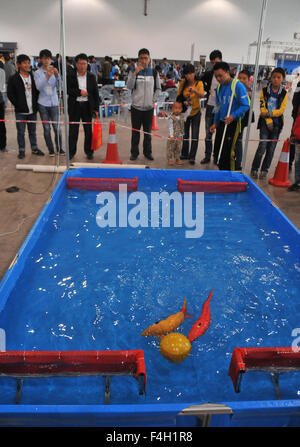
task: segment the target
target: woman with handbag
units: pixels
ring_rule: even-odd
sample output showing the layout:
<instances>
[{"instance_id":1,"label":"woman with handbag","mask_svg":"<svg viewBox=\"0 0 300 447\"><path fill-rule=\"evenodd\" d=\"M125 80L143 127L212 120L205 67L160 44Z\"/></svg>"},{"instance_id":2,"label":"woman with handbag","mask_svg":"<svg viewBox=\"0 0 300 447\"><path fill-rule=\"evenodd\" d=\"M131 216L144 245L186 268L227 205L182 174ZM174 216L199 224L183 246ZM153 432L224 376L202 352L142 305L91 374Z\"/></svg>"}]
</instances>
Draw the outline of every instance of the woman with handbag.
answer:
<instances>
[{"instance_id":1,"label":"woman with handbag","mask_svg":"<svg viewBox=\"0 0 300 447\"><path fill-rule=\"evenodd\" d=\"M202 81L195 80L195 67L191 64L187 64L183 71L183 78L180 83L177 94L177 101L184 103L184 112L188 106L192 107L190 114L186 120L184 130L184 138L180 160L189 160L190 164L195 165L195 159L198 147L199 133L201 117L201 107L200 100L204 95L204 86ZM191 136L192 140L190 145L189 137L190 133L191 128Z\"/></svg>"}]
</instances>

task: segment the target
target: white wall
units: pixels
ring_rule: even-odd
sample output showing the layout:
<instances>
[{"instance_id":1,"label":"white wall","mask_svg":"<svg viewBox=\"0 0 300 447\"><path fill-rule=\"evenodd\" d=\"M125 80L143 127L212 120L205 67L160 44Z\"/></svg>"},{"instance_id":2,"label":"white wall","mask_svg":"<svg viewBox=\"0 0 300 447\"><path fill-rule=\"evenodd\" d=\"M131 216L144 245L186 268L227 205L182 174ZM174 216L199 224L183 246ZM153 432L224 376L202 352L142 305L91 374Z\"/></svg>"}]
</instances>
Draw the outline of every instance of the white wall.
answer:
<instances>
[{"instance_id":1,"label":"white wall","mask_svg":"<svg viewBox=\"0 0 300 447\"><path fill-rule=\"evenodd\" d=\"M191 54L191 44L195 42L195 60L202 54L208 55L216 47L223 51L224 59L231 62L247 62L248 44L257 39L262 0L148 0L148 16L143 16L144 0L65 0L66 46L66 54L73 56L81 51L98 56L120 54L135 57L139 48L146 47L150 49L153 58L189 59ZM24 52L30 55L38 54L41 48L50 48L54 54L60 50L59 41L59 0L0 0L0 41L18 41L18 53ZM269 0L268 12L266 21L264 38L269 37L273 40L293 41L294 32L300 32L300 0ZM255 52L253 47L251 61L254 62ZM264 51L261 58L261 63L265 62Z\"/></svg>"}]
</instances>

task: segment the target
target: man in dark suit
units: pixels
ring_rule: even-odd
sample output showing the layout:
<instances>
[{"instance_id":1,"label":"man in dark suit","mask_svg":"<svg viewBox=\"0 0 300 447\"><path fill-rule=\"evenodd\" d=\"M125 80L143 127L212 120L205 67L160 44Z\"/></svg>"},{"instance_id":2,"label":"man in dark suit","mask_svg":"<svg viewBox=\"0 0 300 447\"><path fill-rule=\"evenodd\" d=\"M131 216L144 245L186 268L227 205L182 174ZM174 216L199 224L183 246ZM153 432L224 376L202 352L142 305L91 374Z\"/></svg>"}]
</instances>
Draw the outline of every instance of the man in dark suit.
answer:
<instances>
[{"instance_id":1,"label":"man in dark suit","mask_svg":"<svg viewBox=\"0 0 300 447\"><path fill-rule=\"evenodd\" d=\"M81 120L86 123L91 123L92 121L93 114L98 114L100 105L98 88L96 80L94 75L87 71L88 62L88 58L86 54L81 53L75 57L76 68L73 73L67 75L67 81L68 105L69 121L78 122ZM70 160L74 157L78 140L79 124L70 124L69 137L69 156ZM91 150L92 136L92 124L83 124L85 137L84 140L84 152L89 160L93 159L93 151Z\"/></svg>"}]
</instances>

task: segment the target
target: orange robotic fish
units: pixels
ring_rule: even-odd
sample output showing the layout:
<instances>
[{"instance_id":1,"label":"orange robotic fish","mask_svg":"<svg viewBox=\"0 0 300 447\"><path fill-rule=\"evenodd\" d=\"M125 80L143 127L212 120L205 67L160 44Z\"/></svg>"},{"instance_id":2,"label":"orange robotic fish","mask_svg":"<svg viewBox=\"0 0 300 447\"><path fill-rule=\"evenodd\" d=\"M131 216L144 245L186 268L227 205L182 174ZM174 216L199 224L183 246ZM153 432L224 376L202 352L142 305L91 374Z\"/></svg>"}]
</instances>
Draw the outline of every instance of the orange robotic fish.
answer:
<instances>
[{"instance_id":1,"label":"orange robotic fish","mask_svg":"<svg viewBox=\"0 0 300 447\"><path fill-rule=\"evenodd\" d=\"M161 336L167 333L171 332L177 328L184 320L186 318L193 317L186 314L186 305L187 299L185 299L183 306L181 310L175 314L169 316L169 317L154 324L153 324L144 330L141 335L144 336Z\"/></svg>"}]
</instances>

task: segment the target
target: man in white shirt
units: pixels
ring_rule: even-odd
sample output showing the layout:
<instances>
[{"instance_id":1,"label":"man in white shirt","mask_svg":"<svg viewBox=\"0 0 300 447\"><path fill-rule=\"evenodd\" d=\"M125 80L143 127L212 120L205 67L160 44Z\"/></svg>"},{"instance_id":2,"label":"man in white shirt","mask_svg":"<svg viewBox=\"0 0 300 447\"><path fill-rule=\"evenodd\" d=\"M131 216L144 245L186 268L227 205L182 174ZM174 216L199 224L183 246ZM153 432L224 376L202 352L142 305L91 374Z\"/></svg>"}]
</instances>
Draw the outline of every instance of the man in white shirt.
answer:
<instances>
[{"instance_id":1,"label":"man in white shirt","mask_svg":"<svg viewBox=\"0 0 300 447\"><path fill-rule=\"evenodd\" d=\"M88 58L86 54L82 53L75 57L76 70L67 76L68 108L69 118L70 122L75 122L78 124L70 124L69 137L69 156L70 160L75 156L76 152L78 138L79 126L78 122L82 121L86 124L83 124L85 137L84 138L84 152L89 160L93 160L93 151L91 150L92 136L92 119L94 114L98 114L100 104L98 87L96 79L94 75L87 71L88 62Z\"/></svg>"}]
</instances>

